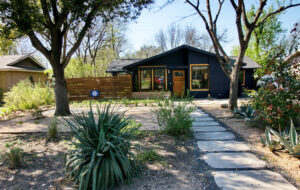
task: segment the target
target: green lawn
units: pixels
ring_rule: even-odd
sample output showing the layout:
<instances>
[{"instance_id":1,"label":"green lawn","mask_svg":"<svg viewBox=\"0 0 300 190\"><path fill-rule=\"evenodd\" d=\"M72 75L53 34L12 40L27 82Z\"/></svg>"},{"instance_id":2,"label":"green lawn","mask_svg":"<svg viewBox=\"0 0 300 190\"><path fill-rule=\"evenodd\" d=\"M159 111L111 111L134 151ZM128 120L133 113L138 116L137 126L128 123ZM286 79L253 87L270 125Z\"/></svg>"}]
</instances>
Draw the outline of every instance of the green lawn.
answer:
<instances>
[{"instance_id":1,"label":"green lawn","mask_svg":"<svg viewBox=\"0 0 300 190\"><path fill-rule=\"evenodd\" d=\"M74 107L89 106L91 102L92 105L101 104L110 104L108 103L115 104L119 104L127 106L127 105L144 106L148 106L148 104L155 103L156 103L160 100L158 99L138 99L131 98L127 99L110 99L92 100L75 101L71 101L70 104L70 106Z\"/></svg>"}]
</instances>

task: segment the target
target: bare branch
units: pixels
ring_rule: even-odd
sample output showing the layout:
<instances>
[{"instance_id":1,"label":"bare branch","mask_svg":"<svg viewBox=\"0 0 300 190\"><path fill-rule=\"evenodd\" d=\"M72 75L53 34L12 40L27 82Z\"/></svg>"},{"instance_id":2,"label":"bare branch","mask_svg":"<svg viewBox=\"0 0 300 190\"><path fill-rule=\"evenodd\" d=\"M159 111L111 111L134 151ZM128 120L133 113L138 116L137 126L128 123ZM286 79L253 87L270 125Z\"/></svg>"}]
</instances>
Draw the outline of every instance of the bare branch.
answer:
<instances>
[{"instance_id":1,"label":"bare branch","mask_svg":"<svg viewBox=\"0 0 300 190\"><path fill-rule=\"evenodd\" d=\"M96 10L96 8L93 8L88 15L85 23L83 27L79 33L78 38L77 40L69 51L66 55L62 62L64 68L66 67L70 60L72 55L73 55L76 50L80 45L87 31L91 24L93 19L94 19L94 14Z\"/></svg>"},{"instance_id":2,"label":"bare branch","mask_svg":"<svg viewBox=\"0 0 300 190\"><path fill-rule=\"evenodd\" d=\"M258 21L258 20L263 12L263 10L266 4L267 0L263 0L265 1L260 1L260 5L256 12L254 19L252 22L251 24L250 22L251 28L252 28L256 27L255 26Z\"/></svg>"},{"instance_id":3,"label":"bare branch","mask_svg":"<svg viewBox=\"0 0 300 190\"><path fill-rule=\"evenodd\" d=\"M255 24L255 28L256 27L260 25L265 22L268 18L281 12L285 10L293 7L300 6L300 3L296 3L298 4L292 4L287 6L283 6L279 8L273 12L272 12L268 14L259 22Z\"/></svg>"},{"instance_id":4,"label":"bare branch","mask_svg":"<svg viewBox=\"0 0 300 190\"><path fill-rule=\"evenodd\" d=\"M219 4L218 10L216 14L215 18L213 22L216 27L216 23L220 14L223 4L225 0L218 0Z\"/></svg>"},{"instance_id":5,"label":"bare branch","mask_svg":"<svg viewBox=\"0 0 300 190\"><path fill-rule=\"evenodd\" d=\"M38 38L33 31L31 31L26 35L28 35L31 42L33 46L34 47L38 50L49 60L51 60L50 53L50 52L41 42Z\"/></svg>"},{"instance_id":6,"label":"bare branch","mask_svg":"<svg viewBox=\"0 0 300 190\"><path fill-rule=\"evenodd\" d=\"M300 50L295 51L293 54L292 54L288 56L288 57L284 59L283 63L289 63L290 62L295 58L300 56Z\"/></svg>"}]
</instances>

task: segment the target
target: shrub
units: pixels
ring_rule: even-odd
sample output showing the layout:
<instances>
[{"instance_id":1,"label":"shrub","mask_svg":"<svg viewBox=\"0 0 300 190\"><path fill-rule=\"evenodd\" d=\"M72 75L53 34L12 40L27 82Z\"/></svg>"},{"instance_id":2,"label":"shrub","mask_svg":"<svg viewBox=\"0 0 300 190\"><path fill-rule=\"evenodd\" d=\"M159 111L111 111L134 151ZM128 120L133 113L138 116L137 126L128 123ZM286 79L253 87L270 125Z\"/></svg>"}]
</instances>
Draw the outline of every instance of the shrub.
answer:
<instances>
[{"instance_id":1,"label":"shrub","mask_svg":"<svg viewBox=\"0 0 300 190\"><path fill-rule=\"evenodd\" d=\"M162 159L158 153L154 150L146 150L148 151L144 151L140 153L137 155L137 159L141 162L158 162L162 160Z\"/></svg>"},{"instance_id":2,"label":"shrub","mask_svg":"<svg viewBox=\"0 0 300 190\"><path fill-rule=\"evenodd\" d=\"M185 136L190 134L192 125L192 121L193 121L190 115L193 110L195 109L193 105L192 107L191 101L189 101L185 99L180 99L182 100L176 102L172 99L163 99L165 100L158 104L158 107L153 109L152 112L156 115L158 123L162 131L170 135L175 136Z\"/></svg>"},{"instance_id":3,"label":"shrub","mask_svg":"<svg viewBox=\"0 0 300 190\"><path fill-rule=\"evenodd\" d=\"M50 124L48 126L48 138L52 139L57 137L58 130L57 129L57 121L55 117L54 117Z\"/></svg>"},{"instance_id":4,"label":"shrub","mask_svg":"<svg viewBox=\"0 0 300 190\"><path fill-rule=\"evenodd\" d=\"M28 79L26 80L21 81L14 86L13 86L9 92L5 93L4 101L5 103L4 107L5 107L11 110L22 110L38 108L39 106L52 104L54 101L54 95L53 90L44 84L40 82L39 82L32 84Z\"/></svg>"},{"instance_id":5,"label":"shrub","mask_svg":"<svg viewBox=\"0 0 300 190\"><path fill-rule=\"evenodd\" d=\"M5 154L8 160L11 167L14 168L21 166L22 162L22 150L19 148L11 148L13 149L9 149L11 150Z\"/></svg>"},{"instance_id":6,"label":"shrub","mask_svg":"<svg viewBox=\"0 0 300 190\"><path fill-rule=\"evenodd\" d=\"M71 119L66 121L70 127L73 133L73 138L72 142L73 146L68 152L66 162L66 172L71 179L78 185L80 190L91 189L95 189L99 190L111 188L117 184L128 182L136 175L139 167L136 163L135 157L131 150L131 140L135 134L136 128L132 127L128 127L130 121L124 117L124 112L118 112L116 108L111 108L111 105L105 105L102 107L97 107L96 118L91 107L89 112L71 116Z\"/></svg>"},{"instance_id":7,"label":"shrub","mask_svg":"<svg viewBox=\"0 0 300 190\"><path fill-rule=\"evenodd\" d=\"M260 87L256 93L253 92L250 94L252 107L256 110L256 113L261 122L266 126L269 126L277 130L284 129L289 123L290 118L295 118L300 110L299 94L300 88L300 82L298 77L297 79L297 73L293 70L299 70L299 64L294 63L288 64L283 62L283 58L280 56L282 53L279 46L278 51L271 51L267 61L267 66L263 72L264 76L257 82Z\"/></svg>"}]
</instances>

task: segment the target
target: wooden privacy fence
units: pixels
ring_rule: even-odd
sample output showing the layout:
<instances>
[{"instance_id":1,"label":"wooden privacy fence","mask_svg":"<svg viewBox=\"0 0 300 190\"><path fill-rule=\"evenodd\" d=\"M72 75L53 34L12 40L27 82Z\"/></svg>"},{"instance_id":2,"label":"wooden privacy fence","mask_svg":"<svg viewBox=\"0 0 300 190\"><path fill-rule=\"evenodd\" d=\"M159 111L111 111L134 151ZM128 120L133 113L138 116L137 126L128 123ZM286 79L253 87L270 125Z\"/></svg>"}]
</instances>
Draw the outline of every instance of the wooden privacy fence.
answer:
<instances>
[{"instance_id":1,"label":"wooden privacy fence","mask_svg":"<svg viewBox=\"0 0 300 190\"><path fill-rule=\"evenodd\" d=\"M69 96L69 100L88 100L92 99L115 98L128 98L132 97L132 80L131 75L122 75L124 76L108 77L103 77L81 78L70 78L66 79L68 92ZM99 90L99 96L97 97L91 97L91 90Z\"/></svg>"}]
</instances>

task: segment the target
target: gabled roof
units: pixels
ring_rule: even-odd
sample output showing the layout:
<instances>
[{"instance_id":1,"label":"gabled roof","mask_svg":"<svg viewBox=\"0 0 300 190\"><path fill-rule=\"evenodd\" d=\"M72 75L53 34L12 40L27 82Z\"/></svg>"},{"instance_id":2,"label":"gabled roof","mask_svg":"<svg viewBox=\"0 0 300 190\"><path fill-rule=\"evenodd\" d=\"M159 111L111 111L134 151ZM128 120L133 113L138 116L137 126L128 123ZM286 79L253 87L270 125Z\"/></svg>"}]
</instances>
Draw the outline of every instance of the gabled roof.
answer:
<instances>
[{"instance_id":1,"label":"gabled roof","mask_svg":"<svg viewBox=\"0 0 300 190\"><path fill-rule=\"evenodd\" d=\"M244 69L254 69L261 68L261 66L253 60L250 58L246 56L244 56L243 60L244 61L242 62L246 64L241 67ZM236 58L236 56L230 56L230 58L235 60Z\"/></svg>"},{"instance_id":2,"label":"gabled roof","mask_svg":"<svg viewBox=\"0 0 300 190\"><path fill-rule=\"evenodd\" d=\"M46 68L35 59L31 56L28 54L26 55L6 55L0 56L0 71L37 71L44 71ZM31 68L16 66L15 65L21 61L27 59L27 58L32 60L32 62L36 64L41 68Z\"/></svg>"},{"instance_id":3,"label":"gabled roof","mask_svg":"<svg viewBox=\"0 0 300 190\"><path fill-rule=\"evenodd\" d=\"M182 45L180 46L160 54L144 59L120 59L112 61L109 65L106 71L107 72L109 73L114 72L125 72L128 68L136 66L162 57L173 53L180 50L185 49L191 50L196 52L210 56L216 57L216 54L209 52L193 47L186 45ZM261 66L254 61L248 57L244 57L244 63L242 67L242 68L247 69L251 69L260 68ZM231 59L235 59L234 55L233 57L232 55Z\"/></svg>"},{"instance_id":4,"label":"gabled roof","mask_svg":"<svg viewBox=\"0 0 300 190\"><path fill-rule=\"evenodd\" d=\"M154 60L159 58L173 53L180 50L185 49L191 50L194 51L207 55L212 56L216 56L216 54L211 53L197 48L186 45L182 45L180 46L179 46L175 48L170 50L157 55L153 56L149 58L143 59L132 64L125 66L124 69L145 63L146 62Z\"/></svg>"},{"instance_id":5,"label":"gabled roof","mask_svg":"<svg viewBox=\"0 0 300 190\"><path fill-rule=\"evenodd\" d=\"M113 60L108 66L106 70L106 72L110 73L117 72L125 72L124 67L128 65L130 65L143 59L116 59L118 60Z\"/></svg>"}]
</instances>

